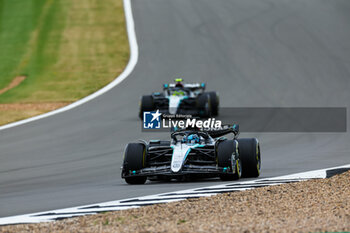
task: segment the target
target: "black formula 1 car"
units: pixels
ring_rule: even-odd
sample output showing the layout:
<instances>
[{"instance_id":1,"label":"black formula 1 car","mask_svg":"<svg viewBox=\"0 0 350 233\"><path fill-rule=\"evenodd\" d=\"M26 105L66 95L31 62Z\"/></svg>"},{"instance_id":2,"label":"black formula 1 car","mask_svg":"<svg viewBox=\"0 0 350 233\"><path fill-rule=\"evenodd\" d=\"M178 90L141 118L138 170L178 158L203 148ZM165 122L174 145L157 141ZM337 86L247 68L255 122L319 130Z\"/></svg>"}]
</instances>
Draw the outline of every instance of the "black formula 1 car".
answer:
<instances>
[{"instance_id":1,"label":"black formula 1 car","mask_svg":"<svg viewBox=\"0 0 350 233\"><path fill-rule=\"evenodd\" d=\"M144 184L147 179L154 180L165 180L189 178L215 177L219 176L222 180L235 180L241 177L257 177L260 175L261 159L260 148L258 140L254 138L237 139L239 132L238 125L234 125L218 130L206 130L190 129L174 131L171 135L171 141L167 141L153 140L148 143L143 141L128 144L125 149L122 170L122 176L128 184ZM223 136L232 133L234 139L228 139Z\"/></svg>"},{"instance_id":2,"label":"black formula 1 car","mask_svg":"<svg viewBox=\"0 0 350 233\"><path fill-rule=\"evenodd\" d=\"M163 114L176 115L190 115L198 117L210 117L218 115L219 105L219 98L216 92L205 92L205 83L182 84L182 79L175 79L176 83L163 85L163 92L155 92L151 95L146 95L141 97L139 115L140 118L143 119L143 113L151 111L159 110L159 112Z\"/></svg>"}]
</instances>

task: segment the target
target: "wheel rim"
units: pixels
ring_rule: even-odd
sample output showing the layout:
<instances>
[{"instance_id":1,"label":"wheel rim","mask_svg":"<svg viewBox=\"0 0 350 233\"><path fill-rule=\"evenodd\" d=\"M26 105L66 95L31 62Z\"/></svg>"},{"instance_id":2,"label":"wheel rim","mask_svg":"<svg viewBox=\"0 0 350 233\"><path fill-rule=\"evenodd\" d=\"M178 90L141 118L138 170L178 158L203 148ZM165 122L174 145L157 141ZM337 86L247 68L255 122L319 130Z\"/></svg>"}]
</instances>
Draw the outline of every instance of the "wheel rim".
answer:
<instances>
[{"instance_id":1,"label":"wheel rim","mask_svg":"<svg viewBox=\"0 0 350 233\"><path fill-rule=\"evenodd\" d=\"M241 168L242 168L241 164L241 160L239 159L237 160L236 161L236 171L238 172L238 176L240 179L242 172Z\"/></svg>"},{"instance_id":2,"label":"wheel rim","mask_svg":"<svg viewBox=\"0 0 350 233\"><path fill-rule=\"evenodd\" d=\"M235 173L233 174L238 174L238 176L240 179L242 172L241 160L238 158L239 159L235 159L235 155L233 154L232 153L231 160L231 164L232 172L234 167L235 169Z\"/></svg>"},{"instance_id":3,"label":"wheel rim","mask_svg":"<svg viewBox=\"0 0 350 233\"><path fill-rule=\"evenodd\" d=\"M256 155L257 167L257 171L259 175L260 173L261 163L260 152L260 148L258 140L256 143Z\"/></svg>"}]
</instances>

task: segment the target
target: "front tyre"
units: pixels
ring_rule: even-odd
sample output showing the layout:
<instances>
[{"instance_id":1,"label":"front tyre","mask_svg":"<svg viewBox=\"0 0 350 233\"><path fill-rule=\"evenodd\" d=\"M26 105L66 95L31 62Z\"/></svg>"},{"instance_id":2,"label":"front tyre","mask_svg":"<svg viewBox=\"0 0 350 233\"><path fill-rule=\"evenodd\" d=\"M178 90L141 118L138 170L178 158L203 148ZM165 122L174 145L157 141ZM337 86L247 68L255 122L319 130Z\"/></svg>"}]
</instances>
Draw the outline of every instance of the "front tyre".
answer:
<instances>
[{"instance_id":1,"label":"front tyre","mask_svg":"<svg viewBox=\"0 0 350 233\"><path fill-rule=\"evenodd\" d=\"M145 183L147 179L147 177L126 177L125 180L128 184L145 184Z\"/></svg>"},{"instance_id":2,"label":"front tyre","mask_svg":"<svg viewBox=\"0 0 350 233\"><path fill-rule=\"evenodd\" d=\"M123 175L126 175L125 180L128 184L143 184L147 181L147 177L139 176L132 176L133 173L138 171L145 167L146 161L146 149L144 144L140 143L129 143L126 147L125 149L123 167Z\"/></svg>"},{"instance_id":3,"label":"front tyre","mask_svg":"<svg viewBox=\"0 0 350 233\"><path fill-rule=\"evenodd\" d=\"M239 146L240 156L242 163L242 177L246 177L250 178L253 177L257 177L260 175L261 163L261 159L260 146L258 140L255 138L248 138L244 139L238 139Z\"/></svg>"},{"instance_id":4,"label":"front tyre","mask_svg":"<svg viewBox=\"0 0 350 233\"><path fill-rule=\"evenodd\" d=\"M225 174L220 174L220 176L221 180L226 181L236 180L240 178L242 173L241 174L242 170L241 164L242 165L240 158L238 146L239 145L237 141L235 140L226 140L219 143L217 147L217 156L218 166L224 170Z\"/></svg>"},{"instance_id":5,"label":"front tyre","mask_svg":"<svg viewBox=\"0 0 350 233\"><path fill-rule=\"evenodd\" d=\"M155 109L154 104L153 97L150 95L146 95L148 96L142 96L140 103L140 107L139 116L142 121L143 119L143 112L148 111L153 111Z\"/></svg>"}]
</instances>

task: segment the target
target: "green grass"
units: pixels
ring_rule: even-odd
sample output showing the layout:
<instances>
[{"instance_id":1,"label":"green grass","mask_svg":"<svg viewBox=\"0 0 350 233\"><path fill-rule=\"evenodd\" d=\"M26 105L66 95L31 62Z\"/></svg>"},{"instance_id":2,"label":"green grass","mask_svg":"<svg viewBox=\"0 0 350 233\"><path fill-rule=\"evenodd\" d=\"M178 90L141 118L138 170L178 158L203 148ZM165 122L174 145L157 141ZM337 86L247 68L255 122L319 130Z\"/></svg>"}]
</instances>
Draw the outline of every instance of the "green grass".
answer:
<instances>
[{"instance_id":1,"label":"green grass","mask_svg":"<svg viewBox=\"0 0 350 233\"><path fill-rule=\"evenodd\" d=\"M41 11L44 1L37 1L36 8L33 8L33 1L9 0L11 1L0 0L0 76L0 89L6 86L15 76L19 75L17 67L18 67L22 56L26 50L27 44L30 38L31 31L34 30L35 26L38 22L38 18L39 14L35 11ZM21 14L17 11L21 8Z\"/></svg>"},{"instance_id":2,"label":"green grass","mask_svg":"<svg viewBox=\"0 0 350 233\"><path fill-rule=\"evenodd\" d=\"M17 76L24 75L28 78L18 86L0 95L0 104L9 103L69 102L75 101L94 92L109 83L123 70L129 59L129 50L126 32L122 0L33 0L0 0L0 89L5 87Z\"/></svg>"}]
</instances>

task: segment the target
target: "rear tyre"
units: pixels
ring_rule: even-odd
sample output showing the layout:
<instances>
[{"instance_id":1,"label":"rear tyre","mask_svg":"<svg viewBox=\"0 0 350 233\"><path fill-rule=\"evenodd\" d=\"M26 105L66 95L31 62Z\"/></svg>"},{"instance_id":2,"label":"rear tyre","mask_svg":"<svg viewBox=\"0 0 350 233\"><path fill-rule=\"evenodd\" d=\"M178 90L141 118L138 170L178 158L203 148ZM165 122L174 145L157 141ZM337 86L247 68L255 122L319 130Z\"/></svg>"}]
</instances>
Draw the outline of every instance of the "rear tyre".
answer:
<instances>
[{"instance_id":1,"label":"rear tyre","mask_svg":"<svg viewBox=\"0 0 350 233\"><path fill-rule=\"evenodd\" d=\"M240 156L242 163L242 177L258 177L260 174L261 163L261 159L260 146L258 140L255 138L248 138L246 139L238 139L239 146Z\"/></svg>"},{"instance_id":2,"label":"rear tyre","mask_svg":"<svg viewBox=\"0 0 350 233\"><path fill-rule=\"evenodd\" d=\"M217 116L219 111L219 97L216 92L208 92L209 96L210 96L211 110L211 115L213 116Z\"/></svg>"},{"instance_id":3,"label":"rear tyre","mask_svg":"<svg viewBox=\"0 0 350 233\"><path fill-rule=\"evenodd\" d=\"M143 112L148 111L153 111L155 109L154 104L153 97L150 95L146 96L142 96L140 103L140 108L139 115L140 119L143 119Z\"/></svg>"},{"instance_id":4,"label":"rear tyre","mask_svg":"<svg viewBox=\"0 0 350 233\"><path fill-rule=\"evenodd\" d=\"M217 156L218 166L223 168L223 169L227 170L227 174L220 174L220 179L224 181L235 180L239 179L241 176L241 162L239 156L238 149L238 145L237 141L233 140L226 140L221 142L220 142L217 147Z\"/></svg>"},{"instance_id":5,"label":"rear tyre","mask_svg":"<svg viewBox=\"0 0 350 233\"><path fill-rule=\"evenodd\" d=\"M199 116L202 117L210 117L212 112L211 107L211 102L210 95L206 94L208 93L203 93L197 97L197 107L199 111Z\"/></svg>"},{"instance_id":6,"label":"rear tyre","mask_svg":"<svg viewBox=\"0 0 350 233\"><path fill-rule=\"evenodd\" d=\"M123 166L123 173L126 175L131 175L132 172L137 171L145 167L146 161L146 150L145 146L141 143L129 143L126 148L125 150L125 154ZM139 176L132 177L126 177L125 180L128 184L143 184L147 181L147 177Z\"/></svg>"}]
</instances>

